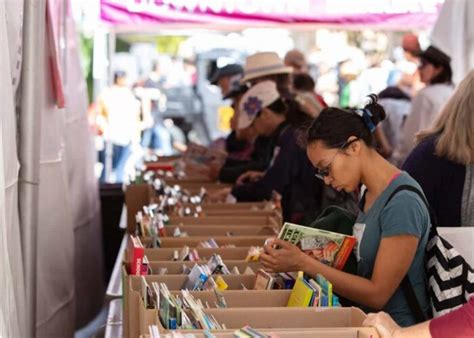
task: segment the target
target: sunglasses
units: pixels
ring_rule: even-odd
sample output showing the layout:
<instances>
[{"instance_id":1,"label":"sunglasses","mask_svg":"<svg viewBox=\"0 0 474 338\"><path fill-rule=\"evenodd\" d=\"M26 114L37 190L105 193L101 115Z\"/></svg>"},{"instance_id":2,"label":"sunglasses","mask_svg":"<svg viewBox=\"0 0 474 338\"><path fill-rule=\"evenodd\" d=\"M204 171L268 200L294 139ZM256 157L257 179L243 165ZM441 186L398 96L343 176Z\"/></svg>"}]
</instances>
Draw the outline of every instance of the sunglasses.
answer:
<instances>
[{"instance_id":1,"label":"sunglasses","mask_svg":"<svg viewBox=\"0 0 474 338\"><path fill-rule=\"evenodd\" d=\"M331 166L335 158L340 152L346 148L351 144L360 139L358 138L349 141L345 141L338 149L329 162L329 164L320 169L321 168L315 168L316 171L315 176L319 179L323 180L330 175L330 172Z\"/></svg>"}]
</instances>

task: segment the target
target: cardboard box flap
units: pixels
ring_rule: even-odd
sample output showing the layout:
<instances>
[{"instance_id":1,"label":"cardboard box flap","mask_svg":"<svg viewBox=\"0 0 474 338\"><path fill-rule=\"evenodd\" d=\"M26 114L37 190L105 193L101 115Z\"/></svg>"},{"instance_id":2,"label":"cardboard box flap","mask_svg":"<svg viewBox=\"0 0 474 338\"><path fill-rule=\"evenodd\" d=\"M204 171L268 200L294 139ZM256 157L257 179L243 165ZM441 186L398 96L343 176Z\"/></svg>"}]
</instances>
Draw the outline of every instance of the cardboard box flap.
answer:
<instances>
[{"instance_id":1,"label":"cardboard box flap","mask_svg":"<svg viewBox=\"0 0 474 338\"><path fill-rule=\"evenodd\" d=\"M280 308L247 308L209 309L204 310L206 313L214 316L219 323L225 324L228 329L237 329L247 325L256 328L264 329L283 328L312 328L316 327L321 328L361 327L365 316L360 309L352 308L316 308L312 307L308 308L294 308L282 307Z\"/></svg>"}]
</instances>

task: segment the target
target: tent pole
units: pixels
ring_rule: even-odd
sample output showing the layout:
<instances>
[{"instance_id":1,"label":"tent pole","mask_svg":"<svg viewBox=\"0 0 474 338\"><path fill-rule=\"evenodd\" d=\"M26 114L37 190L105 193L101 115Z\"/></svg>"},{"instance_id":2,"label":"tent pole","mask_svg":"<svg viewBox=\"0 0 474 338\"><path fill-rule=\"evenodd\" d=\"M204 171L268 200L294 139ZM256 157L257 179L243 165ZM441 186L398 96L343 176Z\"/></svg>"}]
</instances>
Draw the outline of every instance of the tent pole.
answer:
<instances>
[{"instance_id":1,"label":"tent pole","mask_svg":"<svg viewBox=\"0 0 474 338\"><path fill-rule=\"evenodd\" d=\"M42 106L41 87L43 80L44 57L42 52L45 48L46 0L24 0L23 36L23 58L21 84L21 102L19 124L19 158L21 167L20 171L19 202L22 246L22 252L24 261L26 306L26 313L25 332L28 337L36 337L36 293L37 259L38 210L39 176L41 111L37 108Z\"/></svg>"}]
</instances>

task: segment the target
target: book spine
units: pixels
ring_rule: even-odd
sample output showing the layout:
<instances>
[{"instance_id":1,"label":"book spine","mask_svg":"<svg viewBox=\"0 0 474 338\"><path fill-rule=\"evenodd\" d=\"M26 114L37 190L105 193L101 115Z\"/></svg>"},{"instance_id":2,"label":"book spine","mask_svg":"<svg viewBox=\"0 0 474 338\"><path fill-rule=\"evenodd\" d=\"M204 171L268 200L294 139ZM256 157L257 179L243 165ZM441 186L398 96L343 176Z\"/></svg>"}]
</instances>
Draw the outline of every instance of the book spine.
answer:
<instances>
[{"instance_id":1,"label":"book spine","mask_svg":"<svg viewBox=\"0 0 474 338\"><path fill-rule=\"evenodd\" d=\"M336 255L333 266L337 269L342 270L354 246L356 241L356 239L352 237L346 237L344 240L340 250L339 251Z\"/></svg>"},{"instance_id":2,"label":"book spine","mask_svg":"<svg viewBox=\"0 0 474 338\"><path fill-rule=\"evenodd\" d=\"M144 252L144 248L139 248L135 247L131 250L133 250L133 258L131 266L131 274L134 275L140 275L141 273L141 268L143 260Z\"/></svg>"}]
</instances>

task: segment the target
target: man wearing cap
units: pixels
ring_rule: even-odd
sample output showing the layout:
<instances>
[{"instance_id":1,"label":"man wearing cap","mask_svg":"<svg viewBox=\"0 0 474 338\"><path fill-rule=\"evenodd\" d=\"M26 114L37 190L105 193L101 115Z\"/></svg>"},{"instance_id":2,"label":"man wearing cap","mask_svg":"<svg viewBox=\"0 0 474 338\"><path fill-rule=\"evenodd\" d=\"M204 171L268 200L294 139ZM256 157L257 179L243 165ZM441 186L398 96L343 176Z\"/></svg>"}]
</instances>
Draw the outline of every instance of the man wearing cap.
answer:
<instances>
[{"instance_id":1,"label":"man wearing cap","mask_svg":"<svg viewBox=\"0 0 474 338\"><path fill-rule=\"evenodd\" d=\"M418 67L420 74L420 79L426 86L413 98L411 110L404 123L402 140L399 148L394 155L398 161L402 162L413 148L415 144L415 137L418 132L427 128L432 124L438 114L453 92L452 76L452 72L450 64L451 59L446 53L433 46L431 46L419 54L420 62Z\"/></svg>"},{"instance_id":2,"label":"man wearing cap","mask_svg":"<svg viewBox=\"0 0 474 338\"><path fill-rule=\"evenodd\" d=\"M289 108L278 91L274 82L266 80L257 84L245 93L239 105L239 113L238 128L246 128L252 124L259 135L268 136L277 136L277 142L270 167L259 175L249 176L252 180L236 185L231 189L223 190L224 194L230 193L238 201L259 201L271 198L272 192L277 191L282 197L283 217L285 221L300 222L303 218L305 212L319 210L321 205L321 195L322 183L315 180L314 169L308 159L305 150L297 144L299 128L310 121L310 117L301 112L295 112L295 114L302 114L307 120L288 118Z\"/></svg>"},{"instance_id":3,"label":"man wearing cap","mask_svg":"<svg viewBox=\"0 0 474 338\"><path fill-rule=\"evenodd\" d=\"M235 79L240 79L243 73L243 69L240 65L236 64L230 64L217 69L214 73L210 81L212 85L217 85L221 90L222 94L224 97L230 92L232 88L232 84Z\"/></svg>"},{"instance_id":4,"label":"man wearing cap","mask_svg":"<svg viewBox=\"0 0 474 338\"><path fill-rule=\"evenodd\" d=\"M234 110L234 115L231 121L231 127L232 131L226 139L226 151L230 154L222 167L214 168L211 167L211 178L218 178L220 182L229 183L235 183L238 177L246 172L253 171L263 171L267 169L270 163L277 140L276 136L267 137L257 135L255 130L251 124L245 128L239 128L238 122L240 114L239 109L239 104L242 97L248 89L247 84L242 84L238 80L233 82L231 91L223 98L233 100L232 106Z\"/></svg>"}]
</instances>

